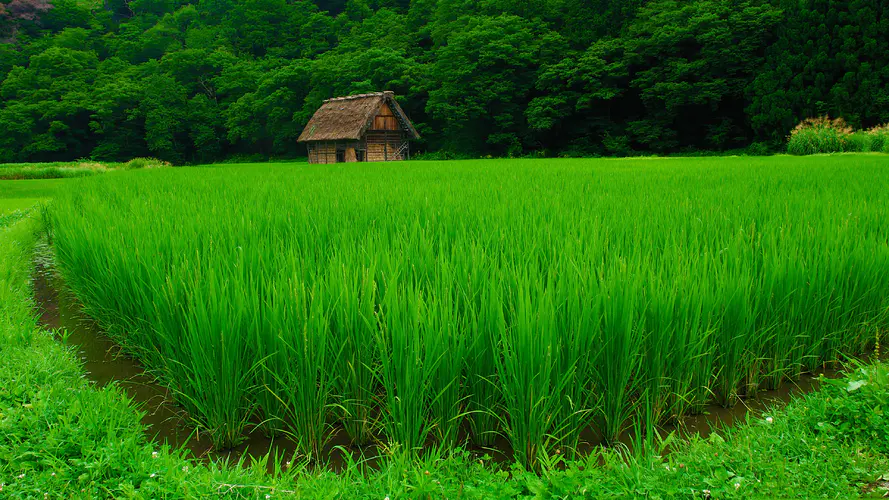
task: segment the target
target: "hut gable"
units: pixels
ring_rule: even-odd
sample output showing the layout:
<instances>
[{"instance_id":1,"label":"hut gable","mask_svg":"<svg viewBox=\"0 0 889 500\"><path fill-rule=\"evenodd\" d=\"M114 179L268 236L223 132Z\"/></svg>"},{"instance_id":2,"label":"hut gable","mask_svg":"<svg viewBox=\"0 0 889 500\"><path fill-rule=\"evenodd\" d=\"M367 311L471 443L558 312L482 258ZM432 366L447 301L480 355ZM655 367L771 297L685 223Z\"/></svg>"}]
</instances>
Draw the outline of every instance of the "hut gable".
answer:
<instances>
[{"instance_id":1,"label":"hut gable","mask_svg":"<svg viewBox=\"0 0 889 500\"><path fill-rule=\"evenodd\" d=\"M394 130L403 131L409 138L416 139L420 137L396 101L392 92L382 92L333 98L325 101L312 117L299 137L298 142L361 140L368 130Z\"/></svg>"}]
</instances>

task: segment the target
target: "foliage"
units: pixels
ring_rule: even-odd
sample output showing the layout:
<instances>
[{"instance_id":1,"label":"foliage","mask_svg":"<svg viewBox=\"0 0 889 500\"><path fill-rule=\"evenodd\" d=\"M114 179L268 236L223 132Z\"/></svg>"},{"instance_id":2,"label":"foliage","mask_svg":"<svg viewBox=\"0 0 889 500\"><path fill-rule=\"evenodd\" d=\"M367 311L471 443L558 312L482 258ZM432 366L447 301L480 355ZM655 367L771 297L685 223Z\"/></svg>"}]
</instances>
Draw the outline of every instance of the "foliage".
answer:
<instances>
[{"instance_id":1,"label":"foliage","mask_svg":"<svg viewBox=\"0 0 889 500\"><path fill-rule=\"evenodd\" d=\"M599 154L631 155L633 150L669 152L684 148L726 149L743 145L749 141L745 118L738 108L743 108L747 83L760 64L762 48L769 42L770 27L780 22L780 12L763 2L698 1L689 2L667 1L648 2L628 26L626 36L598 40L574 57L566 57L555 64L542 67L537 86L544 94L532 100L527 111L532 127L546 133L547 139L561 146Z\"/></svg>"},{"instance_id":2,"label":"foliage","mask_svg":"<svg viewBox=\"0 0 889 500\"><path fill-rule=\"evenodd\" d=\"M41 15L52 8L52 3L48 0L13 0L0 3L0 42L5 41L15 41L20 25L20 21L34 21L39 19Z\"/></svg>"},{"instance_id":3,"label":"foliage","mask_svg":"<svg viewBox=\"0 0 889 500\"><path fill-rule=\"evenodd\" d=\"M877 126L871 128L866 131L869 141L869 145L868 150L872 152L889 152L889 124L885 124Z\"/></svg>"},{"instance_id":4,"label":"foliage","mask_svg":"<svg viewBox=\"0 0 889 500\"><path fill-rule=\"evenodd\" d=\"M154 158L135 158L121 165L121 168L126 169L156 168L165 167L171 167L172 163Z\"/></svg>"},{"instance_id":5,"label":"foliage","mask_svg":"<svg viewBox=\"0 0 889 500\"><path fill-rule=\"evenodd\" d=\"M295 139L324 98L378 90L394 90L423 138L412 151L479 158L487 155L521 157L540 150L552 156L671 154L708 150L728 152L759 142L776 149L800 119L827 114L844 117L861 130L889 121L889 40L884 6L871 0L851 0L846 8L826 1L766 0L574 0L518 2L514 0L293 0L214 1L210 2L148 1L3 0L0 13L0 162L63 161L79 158L113 161L150 156L177 163L206 163L231 157L292 158L306 154Z\"/></svg>"},{"instance_id":6,"label":"foliage","mask_svg":"<svg viewBox=\"0 0 889 500\"><path fill-rule=\"evenodd\" d=\"M842 118L832 119L826 116L815 118L809 118L801 122L792 130L788 140L788 153L799 155L842 152L850 149L852 129Z\"/></svg>"},{"instance_id":7,"label":"foliage","mask_svg":"<svg viewBox=\"0 0 889 500\"><path fill-rule=\"evenodd\" d=\"M57 255L66 279L92 316L165 383L201 429L221 448L241 441L251 417L266 423L265 431L295 433L303 455L317 457L330 435L329 419L340 420L357 443L373 439L409 454L434 442L448 448L462 443L459 430L470 424L469 444L483 444L499 432L510 441L517 459L534 468L556 449L575 450L589 427L613 443L633 424L651 439L657 426L698 411L712 399L726 406L848 355L868 352L879 338L862 325L887 326L886 180L879 157L848 156L840 158L569 160L431 162L317 169L284 164L192 169L162 169L80 180L51 206Z\"/></svg>"},{"instance_id":8,"label":"foliage","mask_svg":"<svg viewBox=\"0 0 889 500\"><path fill-rule=\"evenodd\" d=\"M846 442L873 442L873 449L880 453L889 454L889 445L883 437L889 433L889 417L886 413L887 400L886 396L889 385L889 369L885 364L872 366L861 366L845 379L825 381L827 385L823 391L827 398L824 422L817 423L817 429L822 432L834 434Z\"/></svg>"},{"instance_id":9,"label":"foliage","mask_svg":"<svg viewBox=\"0 0 889 500\"><path fill-rule=\"evenodd\" d=\"M865 131L855 131L841 118L831 120L828 116L805 119L795 127L788 138L787 151L792 154L800 155L824 153L849 152L889 152L889 144L886 139L889 135L886 125L877 126Z\"/></svg>"},{"instance_id":10,"label":"foliage","mask_svg":"<svg viewBox=\"0 0 889 500\"><path fill-rule=\"evenodd\" d=\"M889 73L886 68L889 45L884 17L888 6L871 0L852 0L839 4L824 0L801 1L793 0L776 0L769 2L783 12L781 27L772 43L764 48L764 65L749 79L747 112L753 132L763 140L780 141L801 119L821 115L842 116L855 128L863 129L889 121L889 88L886 84ZM875 59L866 54L879 54Z\"/></svg>"},{"instance_id":11,"label":"foliage","mask_svg":"<svg viewBox=\"0 0 889 500\"><path fill-rule=\"evenodd\" d=\"M519 134L528 128L524 123L524 107L534 86L534 70L541 64L552 60L564 49L565 41L556 33L550 32L544 27L515 16L502 15L497 17L480 17L469 19L462 31L449 35L447 45L439 50L435 63L430 70L431 78L427 111L434 117L444 122L443 132L447 148L458 151L482 151L486 149L501 155L515 156L521 153L528 139Z\"/></svg>"}]
</instances>

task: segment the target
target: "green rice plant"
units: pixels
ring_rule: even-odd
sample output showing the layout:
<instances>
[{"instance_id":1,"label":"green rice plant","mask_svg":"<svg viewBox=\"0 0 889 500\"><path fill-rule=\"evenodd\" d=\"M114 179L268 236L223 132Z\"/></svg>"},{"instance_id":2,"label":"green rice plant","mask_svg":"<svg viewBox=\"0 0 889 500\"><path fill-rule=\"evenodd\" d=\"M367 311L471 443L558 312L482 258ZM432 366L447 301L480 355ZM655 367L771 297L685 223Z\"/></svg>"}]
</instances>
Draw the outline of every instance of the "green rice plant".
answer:
<instances>
[{"instance_id":1,"label":"green rice plant","mask_svg":"<svg viewBox=\"0 0 889 500\"><path fill-rule=\"evenodd\" d=\"M559 398L561 403L556 426L558 442L567 458L575 457L581 438L581 434L595 418L602 394L595 383L595 360L599 358L601 323L604 295L600 292L592 269L575 262L563 263L559 281L555 284L556 308L557 313L555 329L558 335L559 359L556 371L566 378L564 388Z\"/></svg>"},{"instance_id":2,"label":"green rice plant","mask_svg":"<svg viewBox=\"0 0 889 500\"><path fill-rule=\"evenodd\" d=\"M565 431L559 425L558 414L564 395L564 389L573 377L574 365L567 367L560 363L559 340L555 315L554 298L547 279L530 274L530 269L523 272L511 272L507 267L502 285L510 292L507 298L507 326L502 333L501 343L502 355L495 358L505 412L501 423L516 458L520 463L535 464L538 456L557 442L559 433Z\"/></svg>"},{"instance_id":3,"label":"green rice plant","mask_svg":"<svg viewBox=\"0 0 889 500\"><path fill-rule=\"evenodd\" d=\"M661 297L649 295L649 304L645 311L642 346L643 350L639 369L640 401L643 416L642 422L645 435L649 436L653 435L656 424L661 421L668 408L671 387L668 382L671 375L668 370L672 365L670 357L675 351L665 348L676 335L677 323L675 302L678 296L673 289L663 287L667 292Z\"/></svg>"},{"instance_id":4,"label":"green rice plant","mask_svg":"<svg viewBox=\"0 0 889 500\"><path fill-rule=\"evenodd\" d=\"M716 350L714 391L719 402L726 407L732 407L738 400L741 383L750 372L750 367L754 362L746 344L755 332L754 326L753 301L751 294L751 277L746 269L740 269L726 279L720 291L724 300L717 330L715 336Z\"/></svg>"},{"instance_id":5,"label":"green rice plant","mask_svg":"<svg viewBox=\"0 0 889 500\"><path fill-rule=\"evenodd\" d=\"M636 411L636 402L634 398L642 386L638 375L642 358L641 353L643 337L641 321L639 310L642 299L642 284L639 276L631 276L624 262L617 262L613 277L600 274L600 286L605 297L599 338L602 345L595 363L595 383L601 393L601 431L606 443L616 443L622 433L627 427L629 418Z\"/></svg>"},{"instance_id":6,"label":"green rice plant","mask_svg":"<svg viewBox=\"0 0 889 500\"><path fill-rule=\"evenodd\" d=\"M264 362L259 378L266 386L259 388L257 400L265 411L265 423L268 434L274 435L284 429L297 444L298 451L311 459L318 459L331 434L328 417L334 384L334 365L341 353L340 347L334 344L329 321L331 301L319 284L308 288L304 283L288 280L274 284L267 292L268 301L266 321L273 338L261 338L258 346Z\"/></svg>"},{"instance_id":7,"label":"green rice plant","mask_svg":"<svg viewBox=\"0 0 889 500\"><path fill-rule=\"evenodd\" d=\"M698 295L684 297L680 290L687 290L695 285L679 278L666 282L655 276L651 276L645 294L647 301L644 320L643 349L639 380L643 392L640 403L645 417L643 428L647 436L652 436L655 426L663 422L675 422L687 413L699 410L706 401L711 368L710 350L711 334L707 327L700 304L695 299Z\"/></svg>"},{"instance_id":8,"label":"green rice plant","mask_svg":"<svg viewBox=\"0 0 889 500\"><path fill-rule=\"evenodd\" d=\"M372 340L377 334L378 325L376 317L377 291L373 267L354 272L347 270L345 261L333 260L330 276L328 288L334 301L331 322L331 332L340 350L334 370L336 393L340 399L337 405L341 412L340 418L353 444L364 445L372 442L374 425L373 417L376 377L379 363L376 344Z\"/></svg>"},{"instance_id":9,"label":"green rice plant","mask_svg":"<svg viewBox=\"0 0 889 500\"><path fill-rule=\"evenodd\" d=\"M497 375L497 363L500 351L500 342L505 332L506 324L500 287L492 287L480 265L474 265L471 269L464 294L464 314L467 322L466 329L465 383L467 415L470 425L473 442L481 446L491 446L495 442L499 429L498 411L501 407L502 402ZM485 257L475 247L470 253L477 262Z\"/></svg>"},{"instance_id":10,"label":"green rice plant","mask_svg":"<svg viewBox=\"0 0 889 500\"><path fill-rule=\"evenodd\" d=\"M251 320L244 303L238 300L224 302L226 285L217 281L210 274L207 295L201 287L194 289L189 306L191 311L185 322L184 341L186 353L182 358L180 367L170 369L178 373L176 379L188 382L176 387L175 393L184 401L191 414L206 428L214 444L221 448L227 448L240 442L243 438L243 431L252 410L248 395L251 390L250 384L255 366L244 333L249 327Z\"/></svg>"},{"instance_id":11,"label":"green rice plant","mask_svg":"<svg viewBox=\"0 0 889 500\"><path fill-rule=\"evenodd\" d=\"M445 449L465 444L495 446L500 435L510 441L516 458L529 467L576 451L585 435L600 435L613 444L630 428L651 445L655 427L702 410L713 401L727 405L850 356L871 353L889 330L889 241L885 158L876 154L828 157L594 160L544 159L349 165L246 165L221 168L143 169L76 180L48 207L58 265L88 314L156 376L217 447L232 446L251 432L294 436L301 454L322 461L326 443L340 423L356 446L382 441L396 453L419 456L427 446Z\"/></svg>"},{"instance_id":12,"label":"green rice plant","mask_svg":"<svg viewBox=\"0 0 889 500\"><path fill-rule=\"evenodd\" d=\"M380 307L380 331L377 337L377 348L381 356L380 382L384 391L381 403L383 410L383 430L388 441L387 446L393 450L398 450L415 455L424 447L434 426L428 419L429 409L435 398L430 392L438 364L445 353L431 348L427 350L427 343L433 343L431 337L437 333L431 330L428 320L429 308L420 290L412 282L399 282L399 269L395 267L386 282Z\"/></svg>"},{"instance_id":13,"label":"green rice plant","mask_svg":"<svg viewBox=\"0 0 889 500\"><path fill-rule=\"evenodd\" d=\"M293 301L299 308L290 315L290 327L282 331L290 333L286 352L291 363L290 382L282 397L291 411L288 417L291 433L304 453L313 458L321 458L321 453L330 436L328 423L329 405L333 387L333 367L341 352L340 346L331 345L332 336L329 331L330 300L320 284L310 289L304 288L301 292L306 298L304 302ZM290 290L299 290L300 283L288 282Z\"/></svg>"},{"instance_id":14,"label":"green rice plant","mask_svg":"<svg viewBox=\"0 0 889 500\"><path fill-rule=\"evenodd\" d=\"M433 432L440 446L450 449L456 445L461 424L465 415L463 409L464 397L463 374L468 344L467 333L468 322L465 316L461 318L457 313L457 294L451 284L456 278L453 268L443 258L433 279L434 287L430 291L427 312L426 360L433 360L434 368L430 382L429 394L432 398L429 417L429 421L434 427Z\"/></svg>"},{"instance_id":15,"label":"green rice plant","mask_svg":"<svg viewBox=\"0 0 889 500\"><path fill-rule=\"evenodd\" d=\"M685 261L682 269L663 268L648 279L653 283L646 290L647 303L646 332L657 332L662 330L666 333L650 333L651 337L646 339L647 357L652 356L651 350L659 348L664 353L655 355L663 358L660 374L661 382L656 384L657 377L649 377L652 390L659 388L662 393L653 413L661 421L674 423L687 414L701 412L710 399L715 347L715 332L718 326L717 314L718 306L711 279L701 280L700 276L711 276L717 264L708 253L699 237L680 233L671 238L674 242L662 258L667 261Z\"/></svg>"}]
</instances>

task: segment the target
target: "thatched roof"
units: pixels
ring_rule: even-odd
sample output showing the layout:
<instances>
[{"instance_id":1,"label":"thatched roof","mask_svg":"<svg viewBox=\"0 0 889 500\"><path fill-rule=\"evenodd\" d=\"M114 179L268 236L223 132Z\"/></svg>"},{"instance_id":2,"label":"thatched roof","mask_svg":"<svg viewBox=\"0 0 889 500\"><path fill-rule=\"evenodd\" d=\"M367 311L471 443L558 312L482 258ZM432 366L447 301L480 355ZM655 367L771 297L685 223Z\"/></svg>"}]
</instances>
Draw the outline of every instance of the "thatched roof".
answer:
<instances>
[{"instance_id":1,"label":"thatched roof","mask_svg":"<svg viewBox=\"0 0 889 500\"><path fill-rule=\"evenodd\" d=\"M382 104L387 103L401 125L402 129L412 138L417 139L419 136L412 124L394 98L394 93L390 91L364 94L328 99L314 114L299 137L298 142L341 140L355 140L360 139L371 125Z\"/></svg>"}]
</instances>

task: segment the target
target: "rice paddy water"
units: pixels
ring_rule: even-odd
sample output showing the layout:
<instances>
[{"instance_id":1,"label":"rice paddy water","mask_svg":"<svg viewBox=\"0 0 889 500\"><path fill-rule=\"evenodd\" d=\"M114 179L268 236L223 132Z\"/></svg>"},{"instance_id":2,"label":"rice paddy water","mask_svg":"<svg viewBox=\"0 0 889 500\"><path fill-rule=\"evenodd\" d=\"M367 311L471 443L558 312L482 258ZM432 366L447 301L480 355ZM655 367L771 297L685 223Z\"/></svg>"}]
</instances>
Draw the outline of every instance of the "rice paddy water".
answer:
<instances>
[{"instance_id":1,"label":"rice paddy water","mask_svg":"<svg viewBox=\"0 0 889 500\"><path fill-rule=\"evenodd\" d=\"M317 458L339 425L357 446L375 441L390 448L418 454L426 446L491 445L500 435L508 439L517 459L531 465L555 450L573 454L590 427L612 443L631 425L652 436L655 427L696 412L714 400L726 406L848 356L866 353L889 336L889 159L875 156L623 160L504 160L326 165L268 165L143 171L81 179L51 205L52 234L59 268L91 317L157 376L219 449L240 443L250 422L259 422L265 434L292 436L303 455Z\"/></svg>"}]
</instances>

